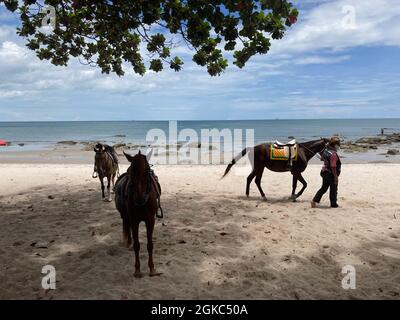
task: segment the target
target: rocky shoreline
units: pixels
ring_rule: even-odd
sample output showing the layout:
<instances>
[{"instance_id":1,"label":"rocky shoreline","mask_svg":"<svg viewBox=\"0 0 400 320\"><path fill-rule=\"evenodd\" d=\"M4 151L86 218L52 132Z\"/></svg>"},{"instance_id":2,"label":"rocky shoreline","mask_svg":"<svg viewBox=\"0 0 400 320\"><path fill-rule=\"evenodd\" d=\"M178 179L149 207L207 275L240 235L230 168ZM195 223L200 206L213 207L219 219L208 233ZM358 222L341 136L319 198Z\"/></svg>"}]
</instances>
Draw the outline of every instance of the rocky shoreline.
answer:
<instances>
[{"instance_id":1,"label":"rocky shoreline","mask_svg":"<svg viewBox=\"0 0 400 320\"><path fill-rule=\"evenodd\" d=\"M385 134L376 136L366 137L361 138L355 141L346 141L342 144L341 149L345 152L349 153L362 152L367 152L371 150L377 150L381 147L385 148L386 147L388 148L386 154L389 155L396 155L400 153L398 146L400 143L400 133L394 133L390 134ZM389 148L394 145L396 145L396 148Z\"/></svg>"},{"instance_id":2,"label":"rocky shoreline","mask_svg":"<svg viewBox=\"0 0 400 320\"><path fill-rule=\"evenodd\" d=\"M164 148L168 151L170 149L175 148L180 149L185 146L191 148L201 148L201 143L197 142L192 142L188 144L185 142L178 142L175 144L159 145L143 144L127 143L121 142L117 142L111 145L115 148L117 152L121 152L124 150L133 150L142 148L142 149L151 147L155 147ZM61 147L79 146L81 151L93 151L94 146L98 143L107 143L104 141L84 141L80 142L72 141L58 141L55 148ZM217 147L210 145L208 150L213 150Z\"/></svg>"},{"instance_id":3,"label":"rocky shoreline","mask_svg":"<svg viewBox=\"0 0 400 320\"><path fill-rule=\"evenodd\" d=\"M341 148L345 153L359 153L377 150L381 148L387 148L386 153L388 155L396 155L400 154L400 133L391 133L393 134L388 134L373 136L363 137L356 140L355 141L349 140L343 142ZM103 141L84 141L80 142L72 141L59 141L56 146L79 146L81 151L92 151L95 144L99 142L106 143ZM140 148L147 148L153 146L149 144L138 144L121 142L117 142L113 144L118 153L124 150L132 150ZM177 144L159 145L155 147L164 147L167 151L170 149L175 148L179 149L186 145L186 142L178 142ZM186 146L190 148L201 148L201 143L197 142L192 142ZM215 149L215 146L210 145L210 150Z\"/></svg>"},{"instance_id":4,"label":"rocky shoreline","mask_svg":"<svg viewBox=\"0 0 400 320\"><path fill-rule=\"evenodd\" d=\"M398 156L400 155L400 133L392 133L390 134L385 134L363 137L356 140L344 140L341 147L343 153L348 154L361 155L369 152L373 152L387 158ZM117 153L121 154L125 150L129 152L138 149L144 150L151 147L165 148L162 154L168 154L173 150L179 150L183 147L194 148L201 148L201 142L194 142L188 143L183 141L179 141L175 144L159 145L154 145L143 143L132 143L123 141L124 136L116 136L116 140L107 142L116 149ZM64 141L59 141L51 148L55 151L77 151L92 152L94 147L98 142L107 143L106 141L93 141L95 140L81 141L66 140ZM8 146L19 146L21 151L25 149L26 144L22 143L18 143L14 144L8 144ZM218 148L212 144L208 147L210 151ZM154 155L159 155L159 150L155 150Z\"/></svg>"}]
</instances>

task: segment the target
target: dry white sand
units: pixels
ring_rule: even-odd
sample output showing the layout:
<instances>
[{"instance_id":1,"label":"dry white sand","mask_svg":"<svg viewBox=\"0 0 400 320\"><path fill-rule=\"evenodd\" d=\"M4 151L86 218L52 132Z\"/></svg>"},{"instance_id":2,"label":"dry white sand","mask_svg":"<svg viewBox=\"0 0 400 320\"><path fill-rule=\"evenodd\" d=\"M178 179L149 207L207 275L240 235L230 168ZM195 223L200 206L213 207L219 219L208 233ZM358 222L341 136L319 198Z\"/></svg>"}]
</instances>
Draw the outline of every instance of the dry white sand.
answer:
<instances>
[{"instance_id":1,"label":"dry white sand","mask_svg":"<svg viewBox=\"0 0 400 320\"><path fill-rule=\"evenodd\" d=\"M91 179L92 165L0 164L0 299L7 299L176 299L277 299L400 298L400 164L378 164L344 165L339 187L339 209L329 209L327 194L320 209L310 209L309 201L320 186L319 165L311 165L304 175L310 186L296 204L287 200L291 190L291 174L265 171L262 184L269 200L262 202L253 182L250 199L244 197L245 177L233 172L223 180L219 180L225 166L155 166L163 188L162 201L166 218L157 222L155 230L155 263L158 270L163 273L160 277L133 278L133 252L121 246L121 221L113 203L102 202L98 180ZM42 266L52 264L57 270L57 288L48 292L41 290ZM356 267L356 290L344 290L341 285L342 269L346 264ZM142 249L141 253L142 271L147 272L147 256L144 225L141 226Z\"/></svg>"}]
</instances>

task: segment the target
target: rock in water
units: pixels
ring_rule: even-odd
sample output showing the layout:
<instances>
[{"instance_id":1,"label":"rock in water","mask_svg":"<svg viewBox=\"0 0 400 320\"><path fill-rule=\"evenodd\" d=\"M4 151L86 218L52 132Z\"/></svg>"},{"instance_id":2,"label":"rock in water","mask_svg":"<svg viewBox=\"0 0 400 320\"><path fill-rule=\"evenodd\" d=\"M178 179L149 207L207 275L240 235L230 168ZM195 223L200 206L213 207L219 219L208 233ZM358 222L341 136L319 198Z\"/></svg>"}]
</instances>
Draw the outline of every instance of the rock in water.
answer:
<instances>
[{"instance_id":1,"label":"rock in water","mask_svg":"<svg viewBox=\"0 0 400 320\"><path fill-rule=\"evenodd\" d=\"M387 152L388 155L396 155L400 153L400 151L396 149L389 149Z\"/></svg>"},{"instance_id":2,"label":"rock in water","mask_svg":"<svg viewBox=\"0 0 400 320\"><path fill-rule=\"evenodd\" d=\"M387 142L389 140L385 137L364 137L359 139L355 142L358 144L383 144Z\"/></svg>"},{"instance_id":3,"label":"rock in water","mask_svg":"<svg viewBox=\"0 0 400 320\"><path fill-rule=\"evenodd\" d=\"M118 143L113 146L115 149L126 147L126 144L124 143Z\"/></svg>"},{"instance_id":4,"label":"rock in water","mask_svg":"<svg viewBox=\"0 0 400 320\"><path fill-rule=\"evenodd\" d=\"M60 141L58 142L57 143L57 144L66 145L75 145L78 143L74 141Z\"/></svg>"}]
</instances>

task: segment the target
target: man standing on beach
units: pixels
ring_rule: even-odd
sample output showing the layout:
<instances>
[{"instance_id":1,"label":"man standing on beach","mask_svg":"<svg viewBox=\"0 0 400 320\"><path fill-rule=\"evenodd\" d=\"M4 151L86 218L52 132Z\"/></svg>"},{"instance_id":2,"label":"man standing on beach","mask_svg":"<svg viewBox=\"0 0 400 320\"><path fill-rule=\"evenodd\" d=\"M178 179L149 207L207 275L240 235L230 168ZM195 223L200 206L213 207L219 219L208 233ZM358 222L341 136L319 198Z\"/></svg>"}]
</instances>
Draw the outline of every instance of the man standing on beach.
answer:
<instances>
[{"instance_id":1,"label":"man standing on beach","mask_svg":"<svg viewBox=\"0 0 400 320\"><path fill-rule=\"evenodd\" d=\"M330 189L330 203L332 208L338 208L337 200L337 196L338 178L340 174L341 170L341 162L339 157L337 153L340 147L340 137L332 137L329 142L327 148L323 151L321 159L324 163L323 167L321 171L321 176L323 180L322 187L318 191L313 199L311 203L311 207L315 208L317 203L319 203L323 195Z\"/></svg>"}]
</instances>

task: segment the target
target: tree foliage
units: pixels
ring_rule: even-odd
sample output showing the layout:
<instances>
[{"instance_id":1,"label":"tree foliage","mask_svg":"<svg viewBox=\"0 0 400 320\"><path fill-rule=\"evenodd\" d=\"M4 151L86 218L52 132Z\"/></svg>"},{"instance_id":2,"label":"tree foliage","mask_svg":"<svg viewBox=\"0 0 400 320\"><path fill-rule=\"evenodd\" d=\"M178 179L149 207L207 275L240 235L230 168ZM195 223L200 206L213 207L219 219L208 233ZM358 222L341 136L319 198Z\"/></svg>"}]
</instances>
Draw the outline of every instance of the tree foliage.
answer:
<instances>
[{"instance_id":1,"label":"tree foliage","mask_svg":"<svg viewBox=\"0 0 400 320\"><path fill-rule=\"evenodd\" d=\"M234 64L240 68L244 67L247 61L256 54L266 54L270 48L270 39L282 39L287 28L297 21L298 11L292 4L285 0L207 0L137 0L133 1L121 0L114 1L100 0L50 0L46 1L16 0L0 0L8 10L18 13L22 24L17 30L18 34L27 39L27 47L35 52L39 58L49 60L55 65L67 65L71 57L78 57L81 62L100 67L103 73L113 72L120 76L124 74L123 63L128 62L136 73L143 75L149 69L158 72L167 66L176 71L181 70L183 63L182 58L173 55L174 50L184 42L191 50L193 61L199 65L205 67L211 76L218 75L228 67L227 52L232 52ZM56 24L51 32L43 32L42 21L47 13L43 5L50 5L56 9Z\"/></svg>"}]
</instances>

